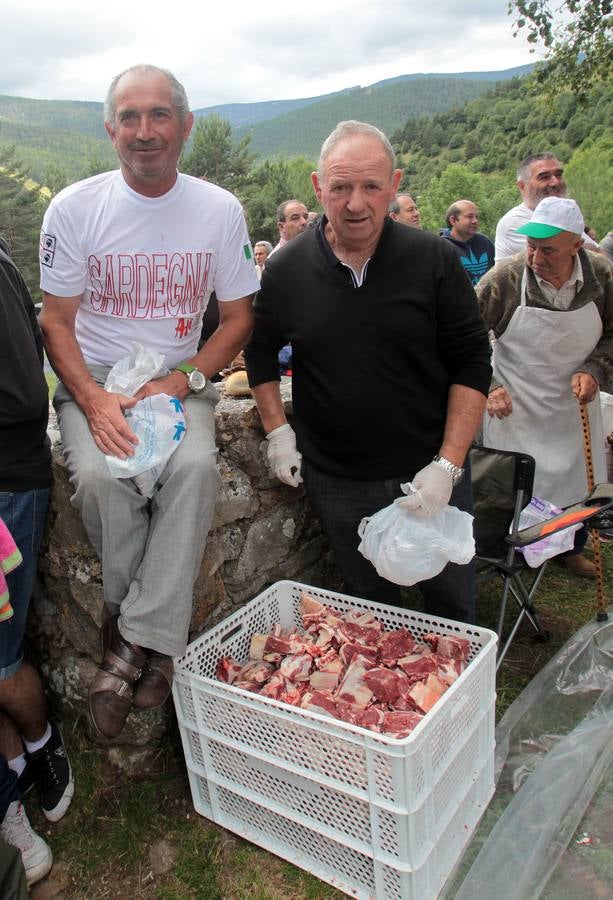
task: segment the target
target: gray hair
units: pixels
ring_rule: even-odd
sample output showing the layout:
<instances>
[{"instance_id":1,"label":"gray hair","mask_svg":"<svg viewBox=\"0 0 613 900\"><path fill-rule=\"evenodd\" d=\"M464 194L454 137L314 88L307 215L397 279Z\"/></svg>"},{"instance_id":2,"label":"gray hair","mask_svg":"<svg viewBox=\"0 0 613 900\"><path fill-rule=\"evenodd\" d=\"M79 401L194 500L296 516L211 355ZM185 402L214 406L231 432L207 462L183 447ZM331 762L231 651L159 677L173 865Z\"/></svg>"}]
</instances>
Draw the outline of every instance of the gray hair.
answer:
<instances>
[{"instance_id":1,"label":"gray hair","mask_svg":"<svg viewBox=\"0 0 613 900\"><path fill-rule=\"evenodd\" d=\"M519 167L517 173L517 181L526 181L530 176L530 170L533 163L538 161L547 160L558 159L554 153L550 152L542 152L540 153L532 154L524 158Z\"/></svg>"},{"instance_id":2,"label":"gray hair","mask_svg":"<svg viewBox=\"0 0 613 900\"><path fill-rule=\"evenodd\" d=\"M109 87L104 104L104 118L105 122L112 125L115 121L115 91L118 83L123 76L131 73L146 74L160 74L166 77L171 87L171 93L172 103L181 121L185 120L189 112L189 101L184 87L169 70L152 65L140 64L126 69L114 77Z\"/></svg>"},{"instance_id":3,"label":"gray hair","mask_svg":"<svg viewBox=\"0 0 613 900\"><path fill-rule=\"evenodd\" d=\"M259 246L264 247L268 255L273 251L273 245L269 242L265 240L259 240L254 245L254 249Z\"/></svg>"},{"instance_id":4,"label":"gray hair","mask_svg":"<svg viewBox=\"0 0 613 900\"><path fill-rule=\"evenodd\" d=\"M388 215L393 214L398 215L400 212L400 205L397 198L390 202L388 209Z\"/></svg>"},{"instance_id":5,"label":"gray hair","mask_svg":"<svg viewBox=\"0 0 613 900\"><path fill-rule=\"evenodd\" d=\"M391 169L394 170L395 158L394 151L388 138L380 129L373 125L355 120L347 120L339 123L323 143L320 154L317 167L318 176L321 180L326 158L335 146L342 141L353 136L367 136L376 138L381 144L384 151L390 162Z\"/></svg>"}]
</instances>

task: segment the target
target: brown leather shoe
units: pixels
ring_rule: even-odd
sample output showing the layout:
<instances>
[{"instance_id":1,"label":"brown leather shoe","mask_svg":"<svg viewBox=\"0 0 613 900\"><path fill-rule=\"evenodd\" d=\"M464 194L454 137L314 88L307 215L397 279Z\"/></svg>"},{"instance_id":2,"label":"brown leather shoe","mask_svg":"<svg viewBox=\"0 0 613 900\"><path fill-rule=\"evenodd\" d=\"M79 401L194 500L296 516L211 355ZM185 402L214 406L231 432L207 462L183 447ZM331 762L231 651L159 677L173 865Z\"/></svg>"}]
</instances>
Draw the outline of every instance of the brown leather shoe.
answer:
<instances>
[{"instance_id":1,"label":"brown leather shoe","mask_svg":"<svg viewBox=\"0 0 613 900\"><path fill-rule=\"evenodd\" d=\"M152 709L162 705L170 694L174 669L172 658L163 654L151 653L148 657L141 677L136 686L133 702L134 708L145 709Z\"/></svg>"},{"instance_id":2,"label":"brown leather shoe","mask_svg":"<svg viewBox=\"0 0 613 900\"><path fill-rule=\"evenodd\" d=\"M123 728L132 704L133 694L133 686L140 676L146 661L146 655L140 648L126 641L120 634L117 624L118 615L109 618L101 628L102 662L89 688L89 711L94 728L100 735L108 739L112 739L118 736Z\"/></svg>"},{"instance_id":3,"label":"brown leather shoe","mask_svg":"<svg viewBox=\"0 0 613 900\"><path fill-rule=\"evenodd\" d=\"M563 557L564 565L569 571L578 576L592 580L596 578L596 567L594 563L581 554L574 554L569 556Z\"/></svg>"}]
</instances>

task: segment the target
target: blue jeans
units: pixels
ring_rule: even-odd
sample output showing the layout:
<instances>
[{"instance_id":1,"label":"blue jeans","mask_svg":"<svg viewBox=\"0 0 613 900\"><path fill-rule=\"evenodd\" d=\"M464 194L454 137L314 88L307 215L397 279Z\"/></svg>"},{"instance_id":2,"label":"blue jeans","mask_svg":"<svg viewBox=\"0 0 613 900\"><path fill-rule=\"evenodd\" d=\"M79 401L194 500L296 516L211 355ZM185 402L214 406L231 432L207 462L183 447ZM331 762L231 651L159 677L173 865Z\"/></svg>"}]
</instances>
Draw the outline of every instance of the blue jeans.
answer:
<instances>
[{"instance_id":1,"label":"blue jeans","mask_svg":"<svg viewBox=\"0 0 613 900\"><path fill-rule=\"evenodd\" d=\"M372 515L401 495L400 484L411 480L411 476L375 481L352 480L331 475L315 468L303 459L302 473L308 498L332 549L339 569L344 580L344 591L350 595L390 605L399 605L401 601L400 590L397 585L381 577L373 566L358 550L359 539L357 529L363 517ZM474 623L476 589L474 561L466 565L448 564L440 574L417 585L424 599L425 611L433 616ZM467 464L465 478L453 491L449 504L473 514L470 470Z\"/></svg>"},{"instance_id":2,"label":"blue jeans","mask_svg":"<svg viewBox=\"0 0 613 900\"><path fill-rule=\"evenodd\" d=\"M14 611L13 617L0 623L0 680L9 678L19 670L23 657L23 645L29 604L36 576L38 553L44 529L49 490L45 488L30 491L12 492L0 492L0 516L9 530L23 557L23 563L6 576L10 597L10 601Z\"/></svg>"}]
</instances>

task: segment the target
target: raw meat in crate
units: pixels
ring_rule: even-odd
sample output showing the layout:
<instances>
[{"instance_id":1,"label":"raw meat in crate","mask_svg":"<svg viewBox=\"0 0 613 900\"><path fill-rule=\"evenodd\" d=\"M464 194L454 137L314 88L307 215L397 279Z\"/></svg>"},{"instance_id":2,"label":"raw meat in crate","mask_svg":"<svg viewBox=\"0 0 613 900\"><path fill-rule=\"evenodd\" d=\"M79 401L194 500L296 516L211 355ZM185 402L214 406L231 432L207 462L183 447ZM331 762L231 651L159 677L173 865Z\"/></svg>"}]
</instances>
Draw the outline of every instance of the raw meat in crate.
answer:
<instances>
[{"instance_id":1,"label":"raw meat in crate","mask_svg":"<svg viewBox=\"0 0 613 900\"><path fill-rule=\"evenodd\" d=\"M241 664L227 657L220 658L217 667L217 677L221 680L252 692L333 717L376 732L389 734L399 738L406 737L461 673L468 660L470 645L466 639L431 633L417 640L406 627L387 632L372 612L352 609L342 613L303 592L300 603L303 629L287 630L276 624L270 634L253 634L250 644L249 660Z\"/></svg>"}]
</instances>

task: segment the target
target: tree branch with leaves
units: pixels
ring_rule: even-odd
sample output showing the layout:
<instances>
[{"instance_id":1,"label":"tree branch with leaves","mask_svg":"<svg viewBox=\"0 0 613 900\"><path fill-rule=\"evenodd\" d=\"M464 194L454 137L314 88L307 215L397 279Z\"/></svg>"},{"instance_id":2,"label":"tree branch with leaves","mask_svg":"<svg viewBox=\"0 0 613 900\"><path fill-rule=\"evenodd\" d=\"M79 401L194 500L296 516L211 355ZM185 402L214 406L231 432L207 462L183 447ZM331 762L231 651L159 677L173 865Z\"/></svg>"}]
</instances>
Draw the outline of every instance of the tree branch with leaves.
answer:
<instances>
[{"instance_id":1,"label":"tree branch with leaves","mask_svg":"<svg viewBox=\"0 0 613 900\"><path fill-rule=\"evenodd\" d=\"M613 0L561 0L554 6L547 0L509 0L508 15L516 16L513 26L515 38L523 32L534 53L539 46L545 50L544 60L537 64L534 76L534 84L551 98L565 90L571 90L581 102L585 99L592 85L597 82L610 80L613 72L613 53L612 18Z\"/></svg>"}]
</instances>

